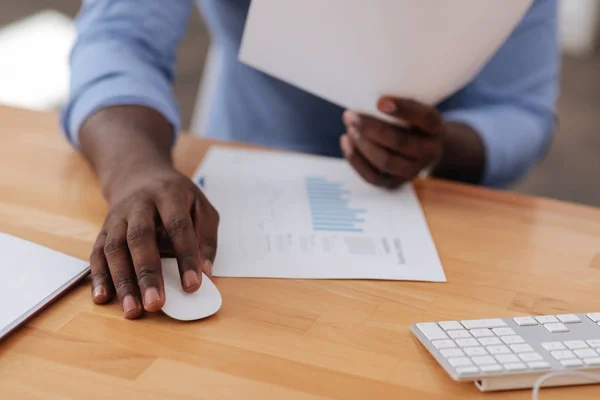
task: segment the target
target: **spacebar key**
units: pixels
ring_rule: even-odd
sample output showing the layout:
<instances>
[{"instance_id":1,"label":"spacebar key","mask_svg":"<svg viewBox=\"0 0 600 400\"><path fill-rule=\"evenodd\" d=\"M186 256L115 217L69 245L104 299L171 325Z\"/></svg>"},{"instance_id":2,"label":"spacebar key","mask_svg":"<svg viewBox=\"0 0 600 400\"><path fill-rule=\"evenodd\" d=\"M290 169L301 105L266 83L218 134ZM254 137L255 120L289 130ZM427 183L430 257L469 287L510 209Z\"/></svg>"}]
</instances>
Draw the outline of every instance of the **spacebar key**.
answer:
<instances>
[{"instance_id":1,"label":"spacebar key","mask_svg":"<svg viewBox=\"0 0 600 400\"><path fill-rule=\"evenodd\" d=\"M467 329L496 328L505 327L508 325L501 319L496 318L496 319L469 320L461 320L462 325Z\"/></svg>"},{"instance_id":2,"label":"spacebar key","mask_svg":"<svg viewBox=\"0 0 600 400\"><path fill-rule=\"evenodd\" d=\"M423 334L429 341L434 340L447 339L448 337L440 327L435 323L419 323L415 325Z\"/></svg>"}]
</instances>

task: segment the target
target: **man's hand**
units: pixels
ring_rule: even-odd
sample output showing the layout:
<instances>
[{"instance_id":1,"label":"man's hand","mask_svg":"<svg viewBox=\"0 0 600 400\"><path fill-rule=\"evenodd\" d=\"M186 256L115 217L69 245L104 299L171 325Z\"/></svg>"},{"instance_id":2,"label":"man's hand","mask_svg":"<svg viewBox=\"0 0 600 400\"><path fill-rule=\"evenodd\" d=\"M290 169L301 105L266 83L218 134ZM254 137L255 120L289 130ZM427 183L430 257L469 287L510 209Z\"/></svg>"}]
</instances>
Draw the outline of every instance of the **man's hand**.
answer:
<instances>
[{"instance_id":1,"label":"man's hand","mask_svg":"<svg viewBox=\"0 0 600 400\"><path fill-rule=\"evenodd\" d=\"M202 271L212 277L212 266L217 250L217 230L220 216L197 187L189 179L170 168L146 166L133 173L124 172L128 177L125 185L115 191L109 214L95 243L91 257L91 274L94 301L99 304L107 303L115 292L126 318L138 318L144 309L151 312L159 311L164 304L165 296L161 265L161 249L158 243L162 238L172 245L172 251L178 262L182 287L189 293L200 288Z\"/></svg>"},{"instance_id":2,"label":"man's hand","mask_svg":"<svg viewBox=\"0 0 600 400\"><path fill-rule=\"evenodd\" d=\"M386 97L382 97L378 103L378 110L400 120L406 124L405 128L395 126L374 118L348 111L344 113L343 120L347 127L347 133L341 137L341 147L345 156L356 171L367 181L374 185L389 188L395 188L412 179L422 171L440 158L447 133L447 129L442 117L435 109L411 100Z\"/></svg>"},{"instance_id":3,"label":"man's hand","mask_svg":"<svg viewBox=\"0 0 600 400\"><path fill-rule=\"evenodd\" d=\"M217 250L218 213L192 181L175 170L171 162L172 128L166 119L151 109L139 106L116 106L102 109L88 118L81 130L80 139L82 150L96 171L110 209L90 255L93 301L100 305L111 300L116 293L125 317L131 319L139 317L144 310L151 312L163 309L165 294L161 264L161 254L177 258L183 290L190 292L197 290L201 286L202 270L211 278L212 266Z\"/></svg>"}]
</instances>

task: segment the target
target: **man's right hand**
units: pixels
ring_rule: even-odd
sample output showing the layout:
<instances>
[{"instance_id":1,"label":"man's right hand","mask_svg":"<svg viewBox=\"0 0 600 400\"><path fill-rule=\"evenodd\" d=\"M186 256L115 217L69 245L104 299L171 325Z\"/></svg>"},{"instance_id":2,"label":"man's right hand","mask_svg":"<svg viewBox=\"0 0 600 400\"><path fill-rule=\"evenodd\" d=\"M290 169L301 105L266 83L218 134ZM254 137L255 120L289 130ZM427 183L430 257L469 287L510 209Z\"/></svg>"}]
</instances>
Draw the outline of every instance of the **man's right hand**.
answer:
<instances>
[{"instance_id":1,"label":"man's right hand","mask_svg":"<svg viewBox=\"0 0 600 400\"><path fill-rule=\"evenodd\" d=\"M172 139L171 127L161 115L145 107L122 106L104 109L91 116L81 129L80 139L82 150L96 170L110 209L90 256L93 300L97 304L106 304L116 295L121 305L124 316L129 319L139 318L144 310L154 312L162 309L165 299L161 262L161 242L168 243L169 251L177 259L183 291L192 292L200 287L203 272L212 277L212 264L216 256L219 215L197 186L189 179L175 170L170 159Z\"/></svg>"},{"instance_id":2,"label":"man's right hand","mask_svg":"<svg viewBox=\"0 0 600 400\"><path fill-rule=\"evenodd\" d=\"M182 288L189 293L200 288L203 270L210 278L217 247L218 213L192 181L170 168L148 166L136 172L124 172L127 177L122 188L116 189L108 216L96 241L91 256L91 274L94 301L99 304L109 302L115 292L126 318L137 318L142 314L142 306L146 311L153 312L160 310L164 304L165 295L158 241L164 236L172 246L172 250L178 262Z\"/></svg>"}]
</instances>

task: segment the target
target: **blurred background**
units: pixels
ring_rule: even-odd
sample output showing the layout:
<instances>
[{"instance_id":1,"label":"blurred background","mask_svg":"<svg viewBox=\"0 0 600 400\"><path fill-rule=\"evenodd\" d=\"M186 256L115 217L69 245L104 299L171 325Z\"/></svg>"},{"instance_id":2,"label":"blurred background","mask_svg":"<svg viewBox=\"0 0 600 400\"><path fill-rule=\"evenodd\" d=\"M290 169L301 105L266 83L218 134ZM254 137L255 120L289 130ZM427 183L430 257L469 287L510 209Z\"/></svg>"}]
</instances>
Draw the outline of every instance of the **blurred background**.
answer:
<instances>
[{"instance_id":1,"label":"blurred background","mask_svg":"<svg viewBox=\"0 0 600 400\"><path fill-rule=\"evenodd\" d=\"M600 0L560 0L560 37L563 55L559 112L560 125L550 152L527 178L511 188L518 192L596 206L600 206L600 28ZM69 75L67 57L75 35L73 21L80 5L80 0L20 0L0 2L0 103L39 110L59 110L67 96ZM197 11L190 20L188 34L179 49L178 74L175 90L182 112L184 129L201 134L202 97L200 88L210 80L204 66L210 47L209 36Z\"/></svg>"}]
</instances>

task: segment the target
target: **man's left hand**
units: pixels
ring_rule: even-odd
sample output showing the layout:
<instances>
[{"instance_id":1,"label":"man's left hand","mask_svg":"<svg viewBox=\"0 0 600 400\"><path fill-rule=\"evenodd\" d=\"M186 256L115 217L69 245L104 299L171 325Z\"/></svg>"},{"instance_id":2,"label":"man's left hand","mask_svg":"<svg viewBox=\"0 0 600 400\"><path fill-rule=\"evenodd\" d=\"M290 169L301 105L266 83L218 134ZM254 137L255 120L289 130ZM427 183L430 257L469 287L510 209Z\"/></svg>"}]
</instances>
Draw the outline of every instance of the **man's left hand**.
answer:
<instances>
[{"instance_id":1,"label":"man's left hand","mask_svg":"<svg viewBox=\"0 0 600 400\"><path fill-rule=\"evenodd\" d=\"M395 126L377 119L350 111L344 113L343 120L347 127L347 133L341 137L341 147L346 158L357 172L368 182L374 185L391 189L411 180L425 168L437 161L441 155L444 141L447 135L447 129L441 114L435 109L412 100L387 97L382 97L377 104L379 110L405 123L406 127Z\"/></svg>"}]
</instances>

